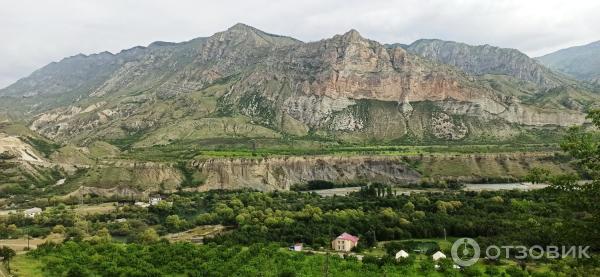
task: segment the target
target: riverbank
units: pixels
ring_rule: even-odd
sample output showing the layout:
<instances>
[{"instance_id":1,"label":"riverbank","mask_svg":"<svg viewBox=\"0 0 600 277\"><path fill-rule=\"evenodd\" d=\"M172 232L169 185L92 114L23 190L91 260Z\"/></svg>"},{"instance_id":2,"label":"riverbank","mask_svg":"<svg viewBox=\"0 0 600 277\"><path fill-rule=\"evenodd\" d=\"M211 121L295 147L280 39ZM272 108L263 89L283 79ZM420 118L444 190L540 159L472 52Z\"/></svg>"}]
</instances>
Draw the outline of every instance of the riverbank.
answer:
<instances>
[{"instance_id":1,"label":"riverbank","mask_svg":"<svg viewBox=\"0 0 600 277\"><path fill-rule=\"evenodd\" d=\"M467 184L460 190L467 191L487 191L510 190L516 190L527 191L531 190L542 189L548 186L548 184L534 184L526 182L520 182L516 183L509 183L487 184ZM329 197L336 195L341 196L345 196L352 192L356 192L360 190L361 186L356 186L354 187L348 187L307 191L316 193L322 196ZM442 192L448 190L438 189L417 189L401 187L393 187L393 190L396 194L409 195L413 193L434 192Z\"/></svg>"}]
</instances>

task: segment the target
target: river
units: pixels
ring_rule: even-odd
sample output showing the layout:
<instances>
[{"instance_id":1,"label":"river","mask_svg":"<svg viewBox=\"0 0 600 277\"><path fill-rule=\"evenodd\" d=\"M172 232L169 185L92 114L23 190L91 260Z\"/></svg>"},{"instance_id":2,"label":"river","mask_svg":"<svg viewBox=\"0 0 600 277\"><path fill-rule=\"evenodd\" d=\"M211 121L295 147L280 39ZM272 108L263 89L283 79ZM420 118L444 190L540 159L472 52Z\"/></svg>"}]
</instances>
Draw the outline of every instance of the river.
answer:
<instances>
[{"instance_id":1,"label":"river","mask_svg":"<svg viewBox=\"0 0 600 277\"><path fill-rule=\"evenodd\" d=\"M520 190L525 191L545 188L549 185L545 184L518 183L501 183L497 184L465 184L465 187L460 190L467 191L487 191L510 190ZM343 188L338 188L318 190L312 190L309 192L314 192L322 196L331 196L338 195L340 196L349 194L351 192L355 192L360 190L360 187L345 187ZM433 192L442 192L448 190L436 189L418 189L398 187L394 187L393 190L398 194L408 195L412 193Z\"/></svg>"}]
</instances>

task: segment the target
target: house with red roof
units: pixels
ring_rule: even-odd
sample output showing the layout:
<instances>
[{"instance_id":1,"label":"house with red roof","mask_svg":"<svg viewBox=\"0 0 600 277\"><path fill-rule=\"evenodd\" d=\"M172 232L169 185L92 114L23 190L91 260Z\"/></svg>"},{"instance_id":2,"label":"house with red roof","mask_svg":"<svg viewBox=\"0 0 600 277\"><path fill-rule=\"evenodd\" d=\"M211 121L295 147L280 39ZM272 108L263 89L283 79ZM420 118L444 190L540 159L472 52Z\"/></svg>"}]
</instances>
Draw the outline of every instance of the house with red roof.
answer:
<instances>
[{"instance_id":1,"label":"house with red roof","mask_svg":"<svg viewBox=\"0 0 600 277\"><path fill-rule=\"evenodd\" d=\"M340 251L347 252L351 251L353 248L357 246L359 239L359 238L350 234L344 232L344 233L340 235L332 241L332 249L336 251Z\"/></svg>"}]
</instances>

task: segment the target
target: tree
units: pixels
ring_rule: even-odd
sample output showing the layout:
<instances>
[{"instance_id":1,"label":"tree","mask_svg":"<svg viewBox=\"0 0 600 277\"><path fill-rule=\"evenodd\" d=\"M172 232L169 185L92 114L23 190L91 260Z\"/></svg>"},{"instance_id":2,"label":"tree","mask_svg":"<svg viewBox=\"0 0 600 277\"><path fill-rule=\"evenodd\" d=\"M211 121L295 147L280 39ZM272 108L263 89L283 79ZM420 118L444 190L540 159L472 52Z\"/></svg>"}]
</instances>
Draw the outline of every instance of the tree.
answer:
<instances>
[{"instance_id":1,"label":"tree","mask_svg":"<svg viewBox=\"0 0 600 277\"><path fill-rule=\"evenodd\" d=\"M110 234L109 230L105 227L104 227L97 232L95 236L92 237L92 241L99 243L106 243L112 241L112 237Z\"/></svg>"},{"instance_id":2,"label":"tree","mask_svg":"<svg viewBox=\"0 0 600 277\"><path fill-rule=\"evenodd\" d=\"M152 228L148 228L140 235L139 240L140 242L145 243L147 244L156 242L160 239L156 231Z\"/></svg>"},{"instance_id":3,"label":"tree","mask_svg":"<svg viewBox=\"0 0 600 277\"><path fill-rule=\"evenodd\" d=\"M561 148L572 156L575 160L581 173L594 180L598 181L600 178L600 134L597 132L584 130L583 127L572 127L569 131L565 139L561 144ZM600 110L595 110L588 114L587 118L592 120L593 123L596 128L600 128Z\"/></svg>"},{"instance_id":4,"label":"tree","mask_svg":"<svg viewBox=\"0 0 600 277\"><path fill-rule=\"evenodd\" d=\"M534 169L533 167L525 177L525 181L530 182L534 184L546 182L551 174L552 173L548 170L543 168L535 167Z\"/></svg>"},{"instance_id":5,"label":"tree","mask_svg":"<svg viewBox=\"0 0 600 277\"><path fill-rule=\"evenodd\" d=\"M4 258L3 259L3 262L7 265L7 269L9 272L10 273L11 272L10 265L10 261L16 254L16 252L12 249L6 246L4 246L0 248L0 257Z\"/></svg>"},{"instance_id":6,"label":"tree","mask_svg":"<svg viewBox=\"0 0 600 277\"><path fill-rule=\"evenodd\" d=\"M165 228L166 226L169 230L170 231L177 231L182 228L182 227L185 223L185 220L180 219L178 215L170 215L166 217L165 222Z\"/></svg>"},{"instance_id":7,"label":"tree","mask_svg":"<svg viewBox=\"0 0 600 277\"><path fill-rule=\"evenodd\" d=\"M415 205L410 201L406 203L403 207L403 211L408 212L406 213L410 213L414 211L415 209Z\"/></svg>"},{"instance_id":8,"label":"tree","mask_svg":"<svg viewBox=\"0 0 600 277\"><path fill-rule=\"evenodd\" d=\"M59 234L64 234L66 230L64 226L59 224L60 225L55 225L52 230L52 233Z\"/></svg>"},{"instance_id":9,"label":"tree","mask_svg":"<svg viewBox=\"0 0 600 277\"><path fill-rule=\"evenodd\" d=\"M594 224L600 224L600 191L600 133L596 131L587 131L580 127L572 127L561 144L562 149L574 158L574 162L580 174L586 178L592 180L589 184L578 184L578 176L571 174L565 174L552 177L550 181L553 188L559 191L566 192L566 203L578 210L589 213L593 216ZM593 242L598 242L600 238L597 232L592 231L586 234L582 231L577 233L586 241ZM596 110L589 113L587 118L592 120L593 125L598 129L600 128L600 110Z\"/></svg>"}]
</instances>

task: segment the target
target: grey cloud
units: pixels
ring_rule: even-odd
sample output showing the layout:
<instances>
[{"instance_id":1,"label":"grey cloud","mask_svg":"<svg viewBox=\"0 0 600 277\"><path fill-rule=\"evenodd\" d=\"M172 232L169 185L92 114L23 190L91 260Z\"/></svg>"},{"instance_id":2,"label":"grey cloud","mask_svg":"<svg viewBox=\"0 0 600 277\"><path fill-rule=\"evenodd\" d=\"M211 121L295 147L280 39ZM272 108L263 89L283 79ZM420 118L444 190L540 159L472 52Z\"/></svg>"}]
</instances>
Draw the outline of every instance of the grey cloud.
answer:
<instances>
[{"instance_id":1,"label":"grey cloud","mask_svg":"<svg viewBox=\"0 0 600 277\"><path fill-rule=\"evenodd\" d=\"M516 0L483 1L479 0L427 0L381 1L336 0L274 1L261 0L249 1L204 1L182 0L178 1L156 0L139 1L129 0L61 0L47 1L25 0L18 1L0 0L0 36L3 41L0 45L0 87L6 86L47 63L80 53L90 54L107 50L113 52L139 45L146 45L154 41L182 41L201 36L208 36L240 21L268 32L292 36L307 42L333 36L353 28L358 30L366 37L386 43L398 42L408 43L421 38L436 38L466 42L472 44L488 44L518 49L532 56L536 56L565 47L600 40L600 19L597 15L600 10L600 1Z\"/></svg>"}]
</instances>

